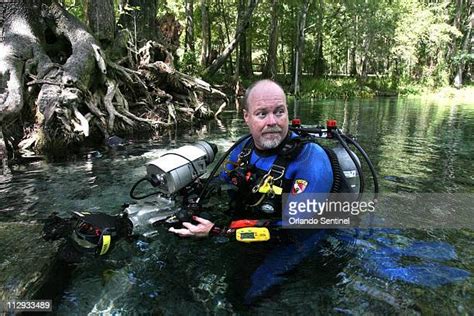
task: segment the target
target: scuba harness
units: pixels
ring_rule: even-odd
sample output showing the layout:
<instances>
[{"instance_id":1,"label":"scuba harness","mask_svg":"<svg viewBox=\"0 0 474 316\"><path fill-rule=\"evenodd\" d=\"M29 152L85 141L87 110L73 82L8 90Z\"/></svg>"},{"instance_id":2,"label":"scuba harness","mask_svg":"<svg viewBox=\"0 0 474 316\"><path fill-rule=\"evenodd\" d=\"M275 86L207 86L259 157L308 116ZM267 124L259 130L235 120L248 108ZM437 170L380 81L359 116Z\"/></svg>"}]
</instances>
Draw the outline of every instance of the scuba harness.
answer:
<instances>
[{"instance_id":1,"label":"scuba harness","mask_svg":"<svg viewBox=\"0 0 474 316\"><path fill-rule=\"evenodd\" d=\"M289 130L295 132L298 136L291 138L289 134L277 149L277 157L268 171L260 170L250 163L250 159L255 146L250 135L246 135L237 141L224 155L211 173L197 201L208 195L207 188L210 179L214 177L218 168L232 151L243 142L245 142L236 162L227 160L225 171L233 184L237 186L241 195L234 199L239 204L233 209L241 211L248 219L233 221L228 228L219 228L215 227L211 230L211 234L216 235L231 234L236 233L236 237L240 236L251 236L246 230L244 235L239 234L239 230L253 228L281 227L281 221L271 220L280 217L280 213L274 211L281 206L281 198L277 198L284 192L289 194L292 180L285 179L284 175L290 162L296 158L307 143L315 143L322 147L327 155L333 171L333 181L330 193L350 193L352 201L360 200L365 187L365 181L359 160L346 143L352 144L360 153L368 165L371 172L374 185L374 200L376 200L379 189L376 172L368 156L359 144L351 137L344 135L338 128L335 120L327 120L327 128L320 127L310 128L302 127L300 120L293 120ZM256 230L253 237L245 240L237 239L245 242L262 241L267 240L266 235ZM338 140L338 146L332 148L319 144L318 139ZM256 220L252 218L262 218L262 211L270 220Z\"/></svg>"},{"instance_id":2,"label":"scuba harness","mask_svg":"<svg viewBox=\"0 0 474 316\"><path fill-rule=\"evenodd\" d=\"M291 184L288 180L284 178L288 165L301 151L303 143L300 138L291 138L289 133L283 142L272 152L276 152L277 156L271 167L266 171L259 169L253 164L250 163L252 152L256 149L252 138L247 139L241 152L239 153L237 162L227 161L226 166L231 166L234 168L226 168L225 171L230 180L238 189L239 197L234 199L241 204L234 207L236 209L251 209L255 212L258 208L265 213L272 214L279 207L278 198L283 192L287 192Z\"/></svg>"},{"instance_id":3,"label":"scuba harness","mask_svg":"<svg viewBox=\"0 0 474 316\"><path fill-rule=\"evenodd\" d=\"M290 132L280 145L271 151L277 155L274 162L267 171L259 169L253 164L250 163L252 152L256 149L252 137L244 139L245 144L238 156L237 163L227 159L225 171L231 182L238 188L239 198L235 199L240 204L235 209L250 208L256 211L258 207L265 213L270 214L274 212L276 207L281 207L280 199L276 199L276 196L281 196L283 192L289 193L292 186L292 179L286 179L285 176L289 164L295 160L302 151L306 144L310 143L314 143L320 146L326 154L331 165L333 177L333 181L330 193L358 193L360 187L358 174L356 166L360 164L358 159L354 162L348 161L349 157L342 147L331 148L320 144L313 135L309 134L303 129L291 129L298 135L292 138ZM243 201L247 201L246 205ZM341 166L343 163L344 169Z\"/></svg>"}]
</instances>

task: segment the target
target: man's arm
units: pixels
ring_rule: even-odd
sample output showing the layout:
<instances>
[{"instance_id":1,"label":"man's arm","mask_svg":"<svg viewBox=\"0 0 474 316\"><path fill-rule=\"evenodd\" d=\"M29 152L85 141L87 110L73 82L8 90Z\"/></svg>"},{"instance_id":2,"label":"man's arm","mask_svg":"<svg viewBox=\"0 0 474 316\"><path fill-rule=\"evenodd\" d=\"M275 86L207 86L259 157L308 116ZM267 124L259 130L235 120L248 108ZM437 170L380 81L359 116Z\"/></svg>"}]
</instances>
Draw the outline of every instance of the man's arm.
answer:
<instances>
[{"instance_id":1,"label":"man's arm","mask_svg":"<svg viewBox=\"0 0 474 316\"><path fill-rule=\"evenodd\" d=\"M308 143L303 149L294 162L289 166L288 173L288 178L292 180L289 194L283 199L282 210L282 214L283 226L286 226L285 222L296 215L299 219L308 218L314 217L314 209L308 206L308 202L316 201L321 202L325 199L325 197L331 190L333 183L333 173L331 164L327 155L323 148L318 145L313 143Z\"/></svg>"}]
</instances>

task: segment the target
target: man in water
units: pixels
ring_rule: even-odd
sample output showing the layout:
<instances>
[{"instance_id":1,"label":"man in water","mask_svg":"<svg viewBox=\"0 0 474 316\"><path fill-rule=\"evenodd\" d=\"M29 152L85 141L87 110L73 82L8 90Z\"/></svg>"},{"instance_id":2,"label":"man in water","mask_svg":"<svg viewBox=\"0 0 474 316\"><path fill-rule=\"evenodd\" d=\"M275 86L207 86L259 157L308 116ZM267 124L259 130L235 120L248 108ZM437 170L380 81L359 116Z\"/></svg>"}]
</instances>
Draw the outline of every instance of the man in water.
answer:
<instances>
[{"instance_id":1,"label":"man in water","mask_svg":"<svg viewBox=\"0 0 474 316\"><path fill-rule=\"evenodd\" d=\"M244 119L249 128L251 136L248 140L242 142L230 155L230 162L226 167L226 171L223 177L226 181L236 186L237 191L233 199L235 203L232 216L234 220L243 219L258 219L281 220L282 216L281 193L296 195L302 193L323 193L330 192L333 184L333 173L330 161L324 149L312 142L300 143L294 141L297 137L296 133L289 132L289 123L287 103L284 91L276 82L269 80L262 80L254 83L247 89L244 100ZM183 228L171 228L168 230L182 237L203 237L222 234L227 230L219 227L209 220L196 216L192 218L197 223L183 222Z\"/></svg>"}]
</instances>

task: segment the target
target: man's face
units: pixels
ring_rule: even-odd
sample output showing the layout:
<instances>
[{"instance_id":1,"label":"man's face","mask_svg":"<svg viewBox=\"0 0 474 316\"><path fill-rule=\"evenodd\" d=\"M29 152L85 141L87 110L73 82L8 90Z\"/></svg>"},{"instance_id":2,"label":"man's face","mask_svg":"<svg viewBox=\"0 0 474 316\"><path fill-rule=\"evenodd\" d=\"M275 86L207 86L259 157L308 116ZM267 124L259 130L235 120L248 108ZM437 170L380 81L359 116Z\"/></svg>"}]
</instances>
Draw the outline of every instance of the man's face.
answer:
<instances>
[{"instance_id":1,"label":"man's face","mask_svg":"<svg viewBox=\"0 0 474 316\"><path fill-rule=\"evenodd\" d=\"M252 135L256 147L261 150L271 149L276 147L281 143L288 133L288 115L285 94L278 85L270 82L263 82L254 87L248 97L248 110L244 110L244 119L248 126Z\"/></svg>"}]
</instances>

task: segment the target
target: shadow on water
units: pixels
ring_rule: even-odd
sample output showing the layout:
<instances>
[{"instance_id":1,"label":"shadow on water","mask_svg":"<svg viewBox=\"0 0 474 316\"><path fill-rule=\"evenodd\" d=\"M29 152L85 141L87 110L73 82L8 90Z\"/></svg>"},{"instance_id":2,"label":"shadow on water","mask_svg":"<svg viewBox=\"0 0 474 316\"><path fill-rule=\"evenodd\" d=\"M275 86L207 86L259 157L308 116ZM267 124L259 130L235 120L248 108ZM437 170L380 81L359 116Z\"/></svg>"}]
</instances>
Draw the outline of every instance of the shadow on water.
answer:
<instances>
[{"instance_id":1,"label":"shadow on water","mask_svg":"<svg viewBox=\"0 0 474 316\"><path fill-rule=\"evenodd\" d=\"M472 279L474 250L472 229L411 229L357 235L352 232L327 232L323 238L311 240L292 249L255 245L249 246L222 239L190 240L179 239L160 227L152 238L141 238L131 243L120 241L107 257L91 259L71 266L59 266L37 296L53 298L55 313L60 314L116 313L193 314L318 313L341 314L433 314L438 313L467 314L474 309L474 289ZM313 125L335 118L346 133L354 135L369 154L377 170L383 192L474 192L471 157L474 153L474 106L461 104L439 105L404 99L385 98L372 100L324 101L303 101L291 105L289 112L304 119L303 123ZM220 121L213 121L193 129L164 135L158 141L126 144L124 151L97 151L86 153L75 162L59 163L38 162L14 167L11 174L0 178L0 222L28 222L46 218L53 211L67 217L71 211L87 210L117 214L124 203L130 203L129 188L144 175L146 163L172 148L200 139L216 143L221 153L246 131L245 125L236 113L226 112ZM256 291L256 298L245 304L248 290ZM226 209L221 199L215 199L213 206L220 210ZM423 279L409 279L409 273Z\"/></svg>"}]
</instances>

